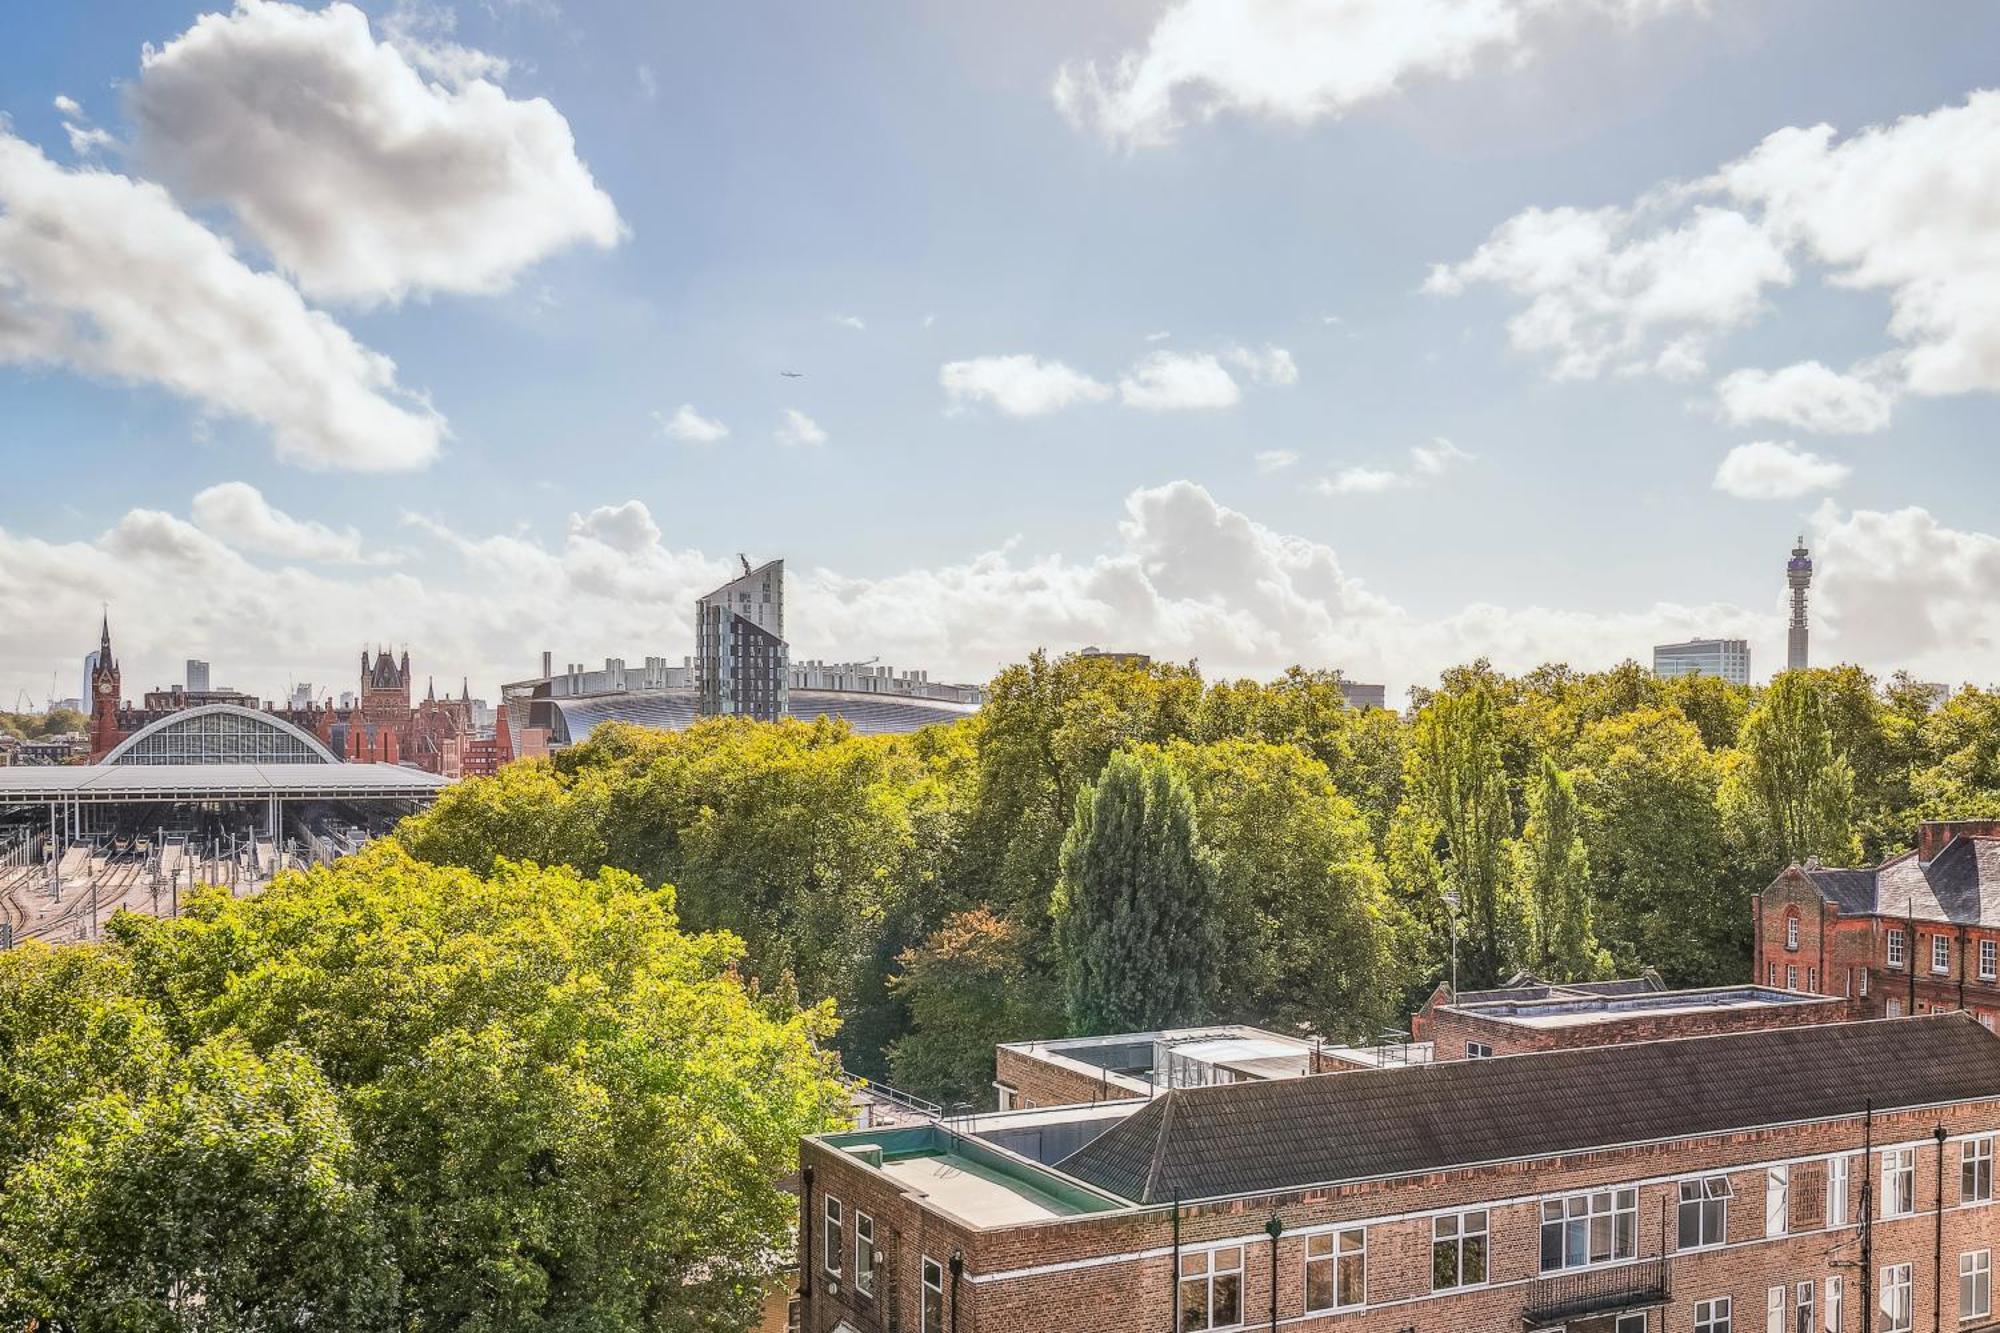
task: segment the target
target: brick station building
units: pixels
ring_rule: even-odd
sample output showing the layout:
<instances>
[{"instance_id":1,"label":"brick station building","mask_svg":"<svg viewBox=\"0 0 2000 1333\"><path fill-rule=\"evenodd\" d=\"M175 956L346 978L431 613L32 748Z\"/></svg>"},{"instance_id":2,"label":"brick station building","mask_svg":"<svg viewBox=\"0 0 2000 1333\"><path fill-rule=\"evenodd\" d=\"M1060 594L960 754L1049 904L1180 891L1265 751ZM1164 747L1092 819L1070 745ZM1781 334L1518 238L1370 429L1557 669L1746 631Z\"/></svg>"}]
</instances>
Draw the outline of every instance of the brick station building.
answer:
<instances>
[{"instance_id":1,"label":"brick station building","mask_svg":"<svg viewBox=\"0 0 2000 1333\"><path fill-rule=\"evenodd\" d=\"M1990 1026L2000 1017L2000 821L1931 821L1920 825L1916 847L1871 868L1827 868L1814 863L1787 868L1755 901L1754 979L1766 985L1842 997L1852 1017L1897 1016L1964 1009Z\"/></svg>"},{"instance_id":2,"label":"brick station building","mask_svg":"<svg viewBox=\"0 0 2000 1333\"><path fill-rule=\"evenodd\" d=\"M1963 1014L1795 1027L1172 1089L1147 1099L1011 1112L814 1137L801 1144L801 1327L812 1333L1109 1333L1273 1327L1390 1333L1955 1333L1992 1328L1993 1148L2000 1125L2000 1039Z\"/></svg>"}]
</instances>

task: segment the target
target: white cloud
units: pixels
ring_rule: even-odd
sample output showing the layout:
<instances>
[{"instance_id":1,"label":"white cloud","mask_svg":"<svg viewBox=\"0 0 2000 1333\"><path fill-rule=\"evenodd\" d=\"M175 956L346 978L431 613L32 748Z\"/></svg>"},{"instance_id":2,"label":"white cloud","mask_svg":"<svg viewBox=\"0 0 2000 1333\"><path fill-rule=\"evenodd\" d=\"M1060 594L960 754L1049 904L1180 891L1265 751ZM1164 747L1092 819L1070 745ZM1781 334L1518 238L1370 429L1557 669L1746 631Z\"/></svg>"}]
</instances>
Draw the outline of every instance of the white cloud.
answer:
<instances>
[{"instance_id":1,"label":"white cloud","mask_svg":"<svg viewBox=\"0 0 2000 1333\"><path fill-rule=\"evenodd\" d=\"M729 428L721 421L701 416L692 404L683 403L670 415L655 410L653 416L662 433L675 440L690 443L712 443L729 436Z\"/></svg>"},{"instance_id":2,"label":"white cloud","mask_svg":"<svg viewBox=\"0 0 2000 1333\"><path fill-rule=\"evenodd\" d=\"M1260 351L1238 346L1227 349L1222 355L1245 372L1255 383L1271 385L1291 385L1297 382L1299 375L1295 361L1287 349L1268 344Z\"/></svg>"},{"instance_id":3,"label":"white cloud","mask_svg":"<svg viewBox=\"0 0 2000 1333\"><path fill-rule=\"evenodd\" d=\"M1151 343L1156 342L1165 341L1171 337L1170 331L1166 330L1157 330L1144 335L1144 341Z\"/></svg>"},{"instance_id":4,"label":"white cloud","mask_svg":"<svg viewBox=\"0 0 2000 1333\"><path fill-rule=\"evenodd\" d=\"M778 443L789 446L817 446L828 442L828 434L811 418L797 409L788 408L783 410L781 423L774 436Z\"/></svg>"},{"instance_id":5,"label":"white cloud","mask_svg":"<svg viewBox=\"0 0 2000 1333\"><path fill-rule=\"evenodd\" d=\"M64 121L63 125L72 153L78 157L88 157L104 149L116 147L118 142L109 132L100 128Z\"/></svg>"},{"instance_id":6,"label":"white cloud","mask_svg":"<svg viewBox=\"0 0 2000 1333\"><path fill-rule=\"evenodd\" d=\"M1429 444L1410 447L1408 453L1408 466L1402 470L1364 466L1349 467L1317 482L1314 488L1322 495L1382 494L1389 491L1422 486L1442 476L1456 465L1471 461L1474 456L1454 445L1450 440L1439 437Z\"/></svg>"},{"instance_id":7,"label":"white cloud","mask_svg":"<svg viewBox=\"0 0 2000 1333\"><path fill-rule=\"evenodd\" d=\"M231 482L209 487L194 496L190 511L195 525L210 537L238 550L316 562L342 564L393 564L400 556L394 551L370 552L354 527L335 529L318 521L300 520L271 506L261 492L247 483Z\"/></svg>"},{"instance_id":8,"label":"white cloud","mask_svg":"<svg viewBox=\"0 0 2000 1333\"><path fill-rule=\"evenodd\" d=\"M59 94L53 100L52 104L55 109L64 116L73 119L81 119L83 115L83 110L80 104L73 98L65 94Z\"/></svg>"},{"instance_id":9,"label":"white cloud","mask_svg":"<svg viewBox=\"0 0 2000 1333\"><path fill-rule=\"evenodd\" d=\"M1174 0L1139 50L1126 52L1107 68L1091 60L1066 63L1056 77L1052 92L1060 110L1077 127L1094 129L1111 143L1137 148L1169 142L1184 124L1229 112L1295 125L1340 115L1357 105L1392 94L1414 77L1464 78L1483 57L1523 59L1532 53L1534 24L1580 14L1607 13L1635 20L1678 7L1696 7L1699 0Z\"/></svg>"},{"instance_id":10,"label":"white cloud","mask_svg":"<svg viewBox=\"0 0 2000 1333\"><path fill-rule=\"evenodd\" d=\"M424 403L398 388L393 362L363 346L335 321L308 306L283 278L247 268L226 244L178 209L161 188L104 171L62 169L22 140L0 131L0 362L59 364L93 376L160 385L215 413L243 418L269 427L278 455L309 467L379 470L421 467L437 454L445 422Z\"/></svg>"},{"instance_id":11,"label":"white cloud","mask_svg":"<svg viewBox=\"0 0 2000 1333\"><path fill-rule=\"evenodd\" d=\"M833 317L833 322L855 331L865 331L867 327L866 323L861 317L851 314L844 314Z\"/></svg>"},{"instance_id":12,"label":"white cloud","mask_svg":"<svg viewBox=\"0 0 2000 1333\"><path fill-rule=\"evenodd\" d=\"M1855 434L1879 431L1890 423L1893 395L1864 377L1837 372L1816 361L1806 361L1771 371L1744 369L1730 373L1717 383L1716 393L1725 418L1736 426L1759 422L1775 422L1814 432Z\"/></svg>"},{"instance_id":13,"label":"white cloud","mask_svg":"<svg viewBox=\"0 0 2000 1333\"><path fill-rule=\"evenodd\" d=\"M466 674L489 699L497 682L529 674L542 647L569 661L688 652L687 605L731 574L734 561L675 546L643 503L628 501L574 515L552 543L522 533L465 534L435 519L413 518L407 531L427 544L421 578L395 569L264 564L174 514L137 508L94 539L56 543L0 530L0 625L0 696L46 690L51 662L77 662L95 640L99 602L110 601L114 636L132 688L172 678L187 655L210 657L240 686L274 694L292 677L350 689L356 650L366 641L408 642L417 671L451 679ZM1779 660L1784 631L1775 570L1769 607L1658 603L1611 615L1532 605L1475 604L1420 617L1367 586L1323 542L1267 527L1186 480L1134 491L1105 525L1104 553L1082 559L1024 553L1014 544L875 579L793 564L787 627L797 655L865 649L947 678L981 679L1040 644L1060 652L1090 642L1129 644L1170 660L1198 658L1208 675L1274 673L1293 663L1336 667L1396 689L1482 655L1511 671L1550 661L1604 668L1662 641L1716 635L1749 637L1765 668ZM1989 679L2000 648L2000 536L1949 529L1923 510L1839 512L1825 505L1813 521L1815 661L1857 660L1882 674L1904 665L1928 679Z\"/></svg>"},{"instance_id":14,"label":"white cloud","mask_svg":"<svg viewBox=\"0 0 2000 1333\"><path fill-rule=\"evenodd\" d=\"M1296 451L1281 449L1258 451L1254 458L1256 468L1261 473L1270 473L1283 470L1294 465L1299 461L1300 456Z\"/></svg>"},{"instance_id":15,"label":"white cloud","mask_svg":"<svg viewBox=\"0 0 2000 1333\"><path fill-rule=\"evenodd\" d=\"M1588 376L1606 368L1693 371L1708 340L1761 315L1765 289L1791 282L1793 261L1808 262L1832 286L1884 291L1891 309L1886 330L1901 346L1873 362L1865 381L1819 368L1735 380L1732 391L1770 418L1810 429L1863 429L1885 420L1895 395L2000 391L2000 246L1994 245L1993 200L2000 195L2000 91L1984 90L1963 103L1838 138L1831 125L1781 129L1704 180L1657 188L1633 210L1529 209L1502 224L1468 261L1434 270L1427 289L1450 295L1475 282L1493 282L1528 301L1508 326L1516 347L1551 355L1556 376Z\"/></svg>"},{"instance_id":16,"label":"white cloud","mask_svg":"<svg viewBox=\"0 0 2000 1333\"><path fill-rule=\"evenodd\" d=\"M656 73L649 65L642 63L636 67L636 77L644 100L650 102L656 100L658 93L658 83Z\"/></svg>"},{"instance_id":17,"label":"white cloud","mask_svg":"<svg viewBox=\"0 0 2000 1333\"><path fill-rule=\"evenodd\" d=\"M954 409L984 402L1011 416L1022 417L1045 415L1078 403L1101 401L1111 396L1110 388L1056 360L1047 360L1025 354L980 357L946 363L940 368L939 381Z\"/></svg>"},{"instance_id":18,"label":"white cloud","mask_svg":"<svg viewBox=\"0 0 2000 1333\"><path fill-rule=\"evenodd\" d=\"M1687 378L1704 370L1706 342L1719 332L1747 324L1763 310L1765 289L1790 283L1793 274L1779 243L1741 212L1699 205L1679 226L1647 232L1652 210L1530 208L1499 226L1467 261L1434 267L1424 289L1436 295L1457 295L1476 282L1498 285L1529 303L1508 322L1509 340L1517 350L1550 356L1555 378L1588 378L1610 369Z\"/></svg>"},{"instance_id":19,"label":"white cloud","mask_svg":"<svg viewBox=\"0 0 2000 1333\"><path fill-rule=\"evenodd\" d=\"M1206 410L1232 407L1241 400L1240 388L1214 355L1207 353L1184 354L1157 350L1138 361L1119 382L1119 394L1124 405L1149 411Z\"/></svg>"},{"instance_id":20,"label":"white cloud","mask_svg":"<svg viewBox=\"0 0 2000 1333\"><path fill-rule=\"evenodd\" d=\"M1759 441L1734 447L1718 466L1713 481L1714 489L1742 499L1787 499L1838 487L1851 474L1851 467L1798 448L1791 442Z\"/></svg>"},{"instance_id":21,"label":"white cloud","mask_svg":"<svg viewBox=\"0 0 2000 1333\"><path fill-rule=\"evenodd\" d=\"M415 291L490 293L506 289L522 269L578 242L610 247L622 236L616 209L578 158L568 122L545 98L514 100L489 79L501 69L490 57L438 42L376 41L361 10L340 1L315 12L274 0L241 0L233 13L204 15L183 35L143 56L141 75L128 93L137 160L190 202L226 204L247 232L313 296L354 301L398 300Z\"/></svg>"}]
</instances>

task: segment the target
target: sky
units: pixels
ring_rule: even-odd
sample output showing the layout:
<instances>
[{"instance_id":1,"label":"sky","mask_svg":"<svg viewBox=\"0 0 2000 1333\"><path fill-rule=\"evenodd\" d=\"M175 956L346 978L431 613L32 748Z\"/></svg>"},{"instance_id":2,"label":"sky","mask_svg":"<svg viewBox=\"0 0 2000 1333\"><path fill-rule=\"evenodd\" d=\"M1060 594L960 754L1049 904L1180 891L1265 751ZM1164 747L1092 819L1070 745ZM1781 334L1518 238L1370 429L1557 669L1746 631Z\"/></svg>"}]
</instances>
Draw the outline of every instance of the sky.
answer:
<instances>
[{"instance_id":1,"label":"sky","mask_svg":"<svg viewBox=\"0 0 2000 1333\"><path fill-rule=\"evenodd\" d=\"M689 653L692 599L750 559L786 558L793 659L863 660L977 680L1034 650L1100 645L1261 676L1299 662L1403 690L1471 658L1603 668L1687 636L1747 636L1758 677L1783 664L1785 558L1801 532L1815 551L1814 657L1941 681L1991 683L2000 631L2000 511L1989 488L2000 358L2000 8L1967 0L1010 0L1009 4L503 0L349 5L98 0L0 12L0 708L72 694L107 605L128 694L179 680L183 658L212 661L216 682L265 694L352 689L362 648L407 647L418 675L486 697L539 664Z\"/></svg>"}]
</instances>

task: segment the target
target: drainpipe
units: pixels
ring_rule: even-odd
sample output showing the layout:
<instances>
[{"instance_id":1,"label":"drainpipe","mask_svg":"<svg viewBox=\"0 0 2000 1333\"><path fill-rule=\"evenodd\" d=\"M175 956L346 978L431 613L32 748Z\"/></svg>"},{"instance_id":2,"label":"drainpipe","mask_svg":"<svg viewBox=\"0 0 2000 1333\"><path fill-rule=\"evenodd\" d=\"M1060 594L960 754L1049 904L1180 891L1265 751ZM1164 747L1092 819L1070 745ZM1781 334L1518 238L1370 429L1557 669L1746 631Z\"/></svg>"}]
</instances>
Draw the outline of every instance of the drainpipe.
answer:
<instances>
[{"instance_id":1,"label":"drainpipe","mask_svg":"<svg viewBox=\"0 0 2000 1333\"><path fill-rule=\"evenodd\" d=\"M1171 1304L1172 1320L1169 1333L1177 1333L1181 1325L1180 1294L1180 1205L1177 1190L1173 1197L1171 1288L1172 1297Z\"/></svg>"},{"instance_id":2,"label":"drainpipe","mask_svg":"<svg viewBox=\"0 0 2000 1333\"><path fill-rule=\"evenodd\" d=\"M1917 937L1914 927L1913 898L1907 906L1906 929L1906 956L1909 1004L1906 1016L1915 1016L1916 1010L1917 974L1920 956Z\"/></svg>"},{"instance_id":3,"label":"drainpipe","mask_svg":"<svg viewBox=\"0 0 2000 1333\"><path fill-rule=\"evenodd\" d=\"M801 1227L803 1239L803 1259L800 1286L800 1293L809 1315L813 1294L813 1224L812 1201L815 1178L815 1168L808 1163L802 1169L802 1210Z\"/></svg>"},{"instance_id":4,"label":"drainpipe","mask_svg":"<svg viewBox=\"0 0 2000 1333\"><path fill-rule=\"evenodd\" d=\"M1861 1246L1861 1306L1864 1330L1871 1327L1875 1318L1873 1301L1874 1289L1873 1254L1873 1187L1875 1168L1872 1155L1872 1097L1865 1102L1862 1177L1860 1194Z\"/></svg>"},{"instance_id":5,"label":"drainpipe","mask_svg":"<svg viewBox=\"0 0 2000 1333\"><path fill-rule=\"evenodd\" d=\"M949 1268L951 1279L951 1309L949 1323L950 1333L958 1333L958 1322L960 1298L960 1282L965 1266L963 1250L954 1250L949 1260Z\"/></svg>"},{"instance_id":6,"label":"drainpipe","mask_svg":"<svg viewBox=\"0 0 2000 1333\"><path fill-rule=\"evenodd\" d=\"M1934 1213L1933 1304L1933 1333L1941 1333L1942 1235L1943 1188L1944 1172L1944 1150L1947 1132L1941 1122L1935 1127L1934 1134L1936 1145L1936 1179Z\"/></svg>"},{"instance_id":7,"label":"drainpipe","mask_svg":"<svg viewBox=\"0 0 2000 1333\"><path fill-rule=\"evenodd\" d=\"M1284 1229L1282 1218L1274 1213L1264 1228L1271 1239L1270 1262L1269 1324L1271 1333L1275 1333L1278 1326L1278 1240Z\"/></svg>"}]
</instances>

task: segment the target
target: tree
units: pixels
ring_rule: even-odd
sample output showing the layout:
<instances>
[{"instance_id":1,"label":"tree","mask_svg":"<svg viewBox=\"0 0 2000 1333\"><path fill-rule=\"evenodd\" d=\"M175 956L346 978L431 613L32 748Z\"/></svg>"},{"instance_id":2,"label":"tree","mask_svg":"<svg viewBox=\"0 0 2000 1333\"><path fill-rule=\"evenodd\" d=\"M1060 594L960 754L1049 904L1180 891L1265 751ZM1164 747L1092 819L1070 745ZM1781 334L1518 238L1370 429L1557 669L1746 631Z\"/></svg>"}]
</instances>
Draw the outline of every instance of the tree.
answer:
<instances>
[{"instance_id":1,"label":"tree","mask_svg":"<svg viewBox=\"0 0 2000 1333\"><path fill-rule=\"evenodd\" d=\"M1165 757L1188 782L1194 805L1199 846L1215 868L1217 915L1224 924L1223 963L1214 1000L1219 1014L1254 1023L1309 1024L1321 1033L1370 1038L1392 1020L1404 987L1408 918L1388 892L1387 878L1360 812L1336 787L1324 764L1294 745L1230 739L1203 745L1179 742L1165 748Z\"/></svg>"},{"instance_id":2,"label":"tree","mask_svg":"<svg viewBox=\"0 0 2000 1333\"><path fill-rule=\"evenodd\" d=\"M499 863L490 876L423 863L386 841L324 869L279 877L259 898L196 895L180 920L115 917L108 948L129 965L132 991L184 1050L213 1041L240 1042L267 1062L292 1049L321 1073L355 1146L352 1180L373 1193L400 1283L405 1328L665 1330L741 1328L758 1300L772 1254L788 1249L796 1204L778 1185L795 1162L798 1137L838 1126L846 1100L819 1045L833 1029L830 1005L800 1012L744 986L741 942L725 934L688 935L677 927L671 889L647 889L631 874ZM72 1260L92 1272L103 1259L83 1254Z\"/></svg>"},{"instance_id":3,"label":"tree","mask_svg":"<svg viewBox=\"0 0 2000 1333\"><path fill-rule=\"evenodd\" d=\"M0 1212L0 1318L17 1328L26 1319L81 1333L144 1328L205 1333L263 1333L268 1330L397 1328L399 1274L383 1237L378 1210L332 1091L306 1056L282 1046L261 1059L232 1039L216 1039L179 1056L154 1089L136 1100L119 1091L87 1098L69 1110L64 1131L11 1175Z\"/></svg>"},{"instance_id":4,"label":"tree","mask_svg":"<svg viewBox=\"0 0 2000 1333\"><path fill-rule=\"evenodd\" d=\"M1186 784L1161 757L1122 751L1110 758L1096 784L1078 795L1074 818L1062 848L1061 873L1054 895L1055 933L1071 1030L1080 1035L1182 1026L1206 1015L1218 973L1219 932L1212 865L1198 847L1193 802Z\"/></svg>"},{"instance_id":5,"label":"tree","mask_svg":"<svg viewBox=\"0 0 2000 1333\"><path fill-rule=\"evenodd\" d=\"M1748 929L1748 890L1732 862L1717 804L1722 765L1706 749L1695 726L1674 709L1646 708L1591 724L1579 740L1578 794L1588 812L1586 843L1597 894L1596 935L1609 946L1621 973L1651 965L1677 984L1713 984L1742 978Z\"/></svg>"},{"instance_id":6,"label":"tree","mask_svg":"<svg viewBox=\"0 0 2000 1333\"><path fill-rule=\"evenodd\" d=\"M1819 856L1834 864L1853 864L1861 853L1854 831L1855 776L1846 756L1838 751L1820 683L1812 673L1792 672L1778 676L1744 723L1741 747L1745 762L1734 771L1732 808L1739 811L1753 844L1773 871L1785 864Z\"/></svg>"},{"instance_id":7,"label":"tree","mask_svg":"<svg viewBox=\"0 0 2000 1333\"><path fill-rule=\"evenodd\" d=\"M1547 755L1528 790L1528 818L1515 849L1516 873L1525 895L1533 905L1536 930L1533 964L1536 973L1551 980L1577 980L1608 974L1611 961L1595 940L1589 859L1583 836L1583 817L1571 778Z\"/></svg>"},{"instance_id":8,"label":"tree","mask_svg":"<svg viewBox=\"0 0 2000 1333\"><path fill-rule=\"evenodd\" d=\"M891 1044L887 1060L896 1085L948 1105L963 1102L986 1106L991 1100L995 1046L1060 1033L1063 1015L1035 982L1028 954L1027 930L981 907L951 917L920 946L900 955L901 970L891 987L909 1008L914 1030Z\"/></svg>"},{"instance_id":9,"label":"tree","mask_svg":"<svg viewBox=\"0 0 2000 1333\"><path fill-rule=\"evenodd\" d=\"M1474 676L1458 689L1433 696L1417 714L1407 755L1404 802L1396 817L1400 828L1392 832L1392 861L1405 871L1406 884L1429 886L1438 896L1456 892L1465 929L1461 946L1465 985L1491 985L1527 961L1532 939L1532 905L1516 891L1509 865L1514 818L1503 754L1503 732L1494 690L1488 681ZM1426 905L1443 931L1442 901Z\"/></svg>"}]
</instances>

